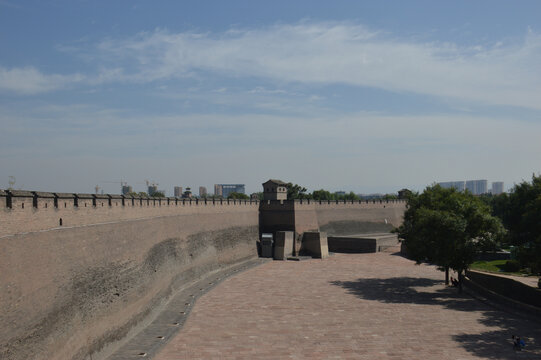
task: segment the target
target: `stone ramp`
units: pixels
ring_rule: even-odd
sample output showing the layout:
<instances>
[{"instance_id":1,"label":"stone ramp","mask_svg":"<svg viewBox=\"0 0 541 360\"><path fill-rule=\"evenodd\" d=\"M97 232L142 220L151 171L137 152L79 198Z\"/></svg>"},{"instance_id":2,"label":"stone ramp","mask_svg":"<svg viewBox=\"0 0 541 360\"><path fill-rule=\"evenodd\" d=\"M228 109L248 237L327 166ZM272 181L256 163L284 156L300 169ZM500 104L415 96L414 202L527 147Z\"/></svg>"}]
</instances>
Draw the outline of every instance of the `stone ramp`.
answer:
<instances>
[{"instance_id":1,"label":"stone ramp","mask_svg":"<svg viewBox=\"0 0 541 360\"><path fill-rule=\"evenodd\" d=\"M246 270L262 264L270 260L259 258L240 263L218 272L213 273L208 276L188 285L177 293L167 304L164 309L151 324L130 339L130 340L106 359L110 360L148 359L153 358L162 347L170 341L174 336L183 326L198 298L215 287L230 276L236 275Z\"/></svg>"}]
</instances>

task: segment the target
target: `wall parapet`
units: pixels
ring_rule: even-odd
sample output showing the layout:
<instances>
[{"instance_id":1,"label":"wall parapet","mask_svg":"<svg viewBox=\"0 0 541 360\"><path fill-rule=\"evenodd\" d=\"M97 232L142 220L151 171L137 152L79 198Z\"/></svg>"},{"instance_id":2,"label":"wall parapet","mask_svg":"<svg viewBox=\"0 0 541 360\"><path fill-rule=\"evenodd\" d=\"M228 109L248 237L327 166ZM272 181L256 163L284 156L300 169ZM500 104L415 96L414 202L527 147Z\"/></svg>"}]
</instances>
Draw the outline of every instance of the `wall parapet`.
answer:
<instances>
[{"instance_id":1,"label":"wall parapet","mask_svg":"<svg viewBox=\"0 0 541 360\"><path fill-rule=\"evenodd\" d=\"M20 233L45 230L65 226L77 226L154 217L176 215L206 213L258 211L259 200L219 199L194 199L164 198L141 196L136 197L112 194L60 193L19 190L0 190L0 237Z\"/></svg>"}]
</instances>

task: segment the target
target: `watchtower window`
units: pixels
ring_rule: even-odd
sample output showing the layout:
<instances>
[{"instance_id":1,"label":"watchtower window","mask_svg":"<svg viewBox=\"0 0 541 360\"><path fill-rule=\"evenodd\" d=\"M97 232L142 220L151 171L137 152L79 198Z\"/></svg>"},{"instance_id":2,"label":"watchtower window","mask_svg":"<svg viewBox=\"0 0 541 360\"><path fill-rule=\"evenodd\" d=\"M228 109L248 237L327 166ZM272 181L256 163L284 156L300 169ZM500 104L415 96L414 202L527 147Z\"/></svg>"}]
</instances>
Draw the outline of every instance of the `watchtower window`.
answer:
<instances>
[{"instance_id":1,"label":"watchtower window","mask_svg":"<svg viewBox=\"0 0 541 360\"><path fill-rule=\"evenodd\" d=\"M24 203L21 204L23 209L24 209Z\"/></svg>"},{"instance_id":2,"label":"watchtower window","mask_svg":"<svg viewBox=\"0 0 541 360\"><path fill-rule=\"evenodd\" d=\"M65 201L64 203L64 207L66 208L67 207L67 203Z\"/></svg>"},{"instance_id":3,"label":"watchtower window","mask_svg":"<svg viewBox=\"0 0 541 360\"><path fill-rule=\"evenodd\" d=\"M45 203L45 208L47 208L47 205L49 204Z\"/></svg>"}]
</instances>

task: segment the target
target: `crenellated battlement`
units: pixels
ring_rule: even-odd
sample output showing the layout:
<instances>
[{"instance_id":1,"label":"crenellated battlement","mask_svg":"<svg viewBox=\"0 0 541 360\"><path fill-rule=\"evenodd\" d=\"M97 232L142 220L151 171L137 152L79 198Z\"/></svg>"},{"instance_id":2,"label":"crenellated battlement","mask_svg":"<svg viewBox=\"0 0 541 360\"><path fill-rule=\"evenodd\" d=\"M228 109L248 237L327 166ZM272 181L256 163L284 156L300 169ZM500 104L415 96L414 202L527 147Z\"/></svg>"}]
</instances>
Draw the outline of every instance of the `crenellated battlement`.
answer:
<instances>
[{"instance_id":1,"label":"crenellated battlement","mask_svg":"<svg viewBox=\"0 0 541 360\"><path fill-rule=\"evenodd\" d=\"M264 200L260 202L260 209L281 211L309 209L309 208L316 209L326 209L335 208L339 209L352 208L358 209L363 208L368 209L377 208L398 207L402 208L406 205L406 200L322 200L300 199L298 200Z\"/></svg>"},{"instance_id":2,"label":"crenellated battlement","mask_svg":"<svg viewBox=\"0 0 541 360\"><path fill-rule=\"evenodd\" d=\"M20 233L45 230L64 226L78 226L128 220L165 216L227 212L257 211L259 204L259 200L217 199L180 199L172 197L163 198L144 196L131 196L104 194L61 193L44 192L20 190L0 190L0 237Z\"/></svg>"}]
</instances>

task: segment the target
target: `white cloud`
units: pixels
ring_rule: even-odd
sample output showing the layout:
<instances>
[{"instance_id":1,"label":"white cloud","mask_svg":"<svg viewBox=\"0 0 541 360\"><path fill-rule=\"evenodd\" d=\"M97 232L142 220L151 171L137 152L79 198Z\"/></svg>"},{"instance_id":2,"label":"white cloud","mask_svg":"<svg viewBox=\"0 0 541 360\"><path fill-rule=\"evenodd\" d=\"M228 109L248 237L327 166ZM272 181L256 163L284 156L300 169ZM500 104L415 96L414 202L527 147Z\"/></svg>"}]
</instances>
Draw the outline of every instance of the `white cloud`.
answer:
<instances>
[{"instance_id":1,"label":"white cloud","mask_svg":"<svg viewBox=\"0 0 541 360\"><path fill-rule=\"evenodd\" d=\"M42 73L34 67L15 68L9 69L0 66L0 91L11 92L22 94L33 94L46 92L62 88L70 84L83 81L85 77L79 74L65 75L57 75L59 74L47 75Z\"/></svg>"},{"instance_id":2,"label":"white cloud","mask_svg":"<svg viewBox=\"0 0 541 360\"><path fill-rule=\"evenodd\" d=\"M103 41L97 48L103 58L130 60L132 67L131 80L151 81L189 76L202 71L209 71L232 77L258 77L285 82L296 82L312 84L346 84L471 100L496 105L512 105L540 109L538 95L541 91L541 74L538 70L541 53L541 36L529 31L522 43L462 47L456 44L433 42L429 43L393 38L388 35L368 30L362 26L349 23L302 23L294 25L278 25L262 29L238 29L219 34L186 32L177 34L159 30L149 33L142 33L131 39Z\"/></svg>"},{"instance_id":3,"label":"white cloud","mask_svg":"<svg viewBox=\"0 0 541 360\"><path fill-rule=\"evenodd\" d=\"M25 94L33 94L62 88L74 83L93 85L105 83L166 81L188 77L211 77L216 74L228 78L257 78L277 82L279 87L289 91L287 84L296 83L309 84L344 84L382 89L397 92L407 92L493 105L507 105L541 109L541 72L538 67L541 60L541 36L529 30L520 42L500 41L494 44L480 44L472 46L438 42L423 42L414 38L402 38L388 33L373 31L354 23L303 22L291 25L282 24L259 29L236 29L220 33L201 33L191 32L173 33L163 30L141 33L131 38L105 40L90 49L79 49L79 55L97 66L95 74L47 75L32 67L7 69L0 67L0 89ZM217 89L225 89L224 84L216 84ZM71 49L69 53L76 54L77 50Z\"/></svg>"}]
</instances>

